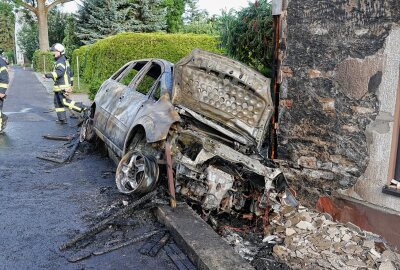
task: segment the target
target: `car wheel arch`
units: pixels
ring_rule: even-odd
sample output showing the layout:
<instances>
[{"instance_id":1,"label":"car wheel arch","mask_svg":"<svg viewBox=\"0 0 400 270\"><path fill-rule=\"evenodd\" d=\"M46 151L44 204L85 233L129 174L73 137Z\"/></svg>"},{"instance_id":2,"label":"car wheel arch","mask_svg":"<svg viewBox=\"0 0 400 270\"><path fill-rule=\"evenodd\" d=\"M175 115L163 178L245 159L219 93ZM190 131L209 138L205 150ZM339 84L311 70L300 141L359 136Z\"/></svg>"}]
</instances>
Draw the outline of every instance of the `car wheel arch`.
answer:
<instances>
[{"instance_id":1,"label":"car wheel arch","mask_svg":"<svg viewBox=\"0 0 400 270\"><path fill-rule=\"evenodd\" d=\"M145 126L147 125L144 123L137 124L133 126L127 134L129 134L128 135L125 140L123 151L124 155L127 152L134 136L139 132L143 132L145 136L146 141L149 143L157 142L158 141L165 140L167 137L170 129L173 124L178 122L180 121L175 121L177 122L172 122L167 125L163 125L162 127L159 127L157 132L153 132L153 131L152 127Z\"/></svg>"},{"instance_id":2,"label":"car wheel arch","mask_svg":"<svg viewBox=\"0 0 400 270\"><path fill-rule=\"evenodd\" d=\"M95 115L96 110L96 106L97 106L95 102L94 101L90 107L90 113L89 117L93 119Z\"/></svg>"},{"instance_id":3,"label":"car wheel arch","mask_svg":"<svg viewBox=\"0 0 400 270\"><path fill-rule=\"evenodd\" d=\"M147 138L146 131L143 125L139 124L137 126L136 124L133 128L132 127L128 133L128 136L126 137L124 145L123 154L125 154L128 152L130 144L131 144L133 139L137 133L142 132L144 135L145 133L145 138Z\"/></svg>"}]
</instances>

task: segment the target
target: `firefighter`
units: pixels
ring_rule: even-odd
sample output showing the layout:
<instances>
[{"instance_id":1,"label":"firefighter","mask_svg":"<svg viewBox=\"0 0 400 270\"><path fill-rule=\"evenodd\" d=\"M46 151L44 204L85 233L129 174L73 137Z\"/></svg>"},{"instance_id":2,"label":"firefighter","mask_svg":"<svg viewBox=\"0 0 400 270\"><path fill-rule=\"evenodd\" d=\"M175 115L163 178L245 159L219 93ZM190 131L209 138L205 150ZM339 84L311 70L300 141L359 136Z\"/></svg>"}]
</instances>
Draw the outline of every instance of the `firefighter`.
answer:
<instances>
[{"instance_id":1,"label":"firefighter","mask_svg":"<svg viewBox=\"0 0 400 270\"><path fill-rule=\"evenodd\" d=\"M2 112L3 106L4 101L6 97L6 92L8 88L9 80L9 76L7 67L8 63L2 56L3 51L4 50L0 49L0 133L3 133L7 123L8 117Z\"/></svg>"},{"instance_id":2,"label":"firefighter","mask_svg":"<svg viewBox=\"0 0 400 270\"><path fill-rule=\"evenodd\" d=\"M53 53L55 61L53 72L45 74L45 77L53 79L55 83L53 88L54 96L54 103L56 112L58 118L57 123L62 124L67 124L66 112L65 108L81 113L86 111L86 107L82 103L73 101L68 98L70 93L72 92L73 80L71 68L69 62L65 56L65 49L62 44L56 43L50 49Z\"/></svg>"}]
</instances>

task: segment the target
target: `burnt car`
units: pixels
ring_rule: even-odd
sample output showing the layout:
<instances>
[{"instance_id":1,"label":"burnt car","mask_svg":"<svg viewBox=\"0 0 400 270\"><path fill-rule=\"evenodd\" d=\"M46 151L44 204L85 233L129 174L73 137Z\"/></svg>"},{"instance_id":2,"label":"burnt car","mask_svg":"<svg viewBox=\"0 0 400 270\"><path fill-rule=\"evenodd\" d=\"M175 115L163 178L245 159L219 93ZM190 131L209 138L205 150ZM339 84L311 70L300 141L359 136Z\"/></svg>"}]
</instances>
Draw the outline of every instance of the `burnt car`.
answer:
<instances>
[{"instance_id":1,"label":"burnt car","mask_svg":"<svg viewBox=\"0 0 400 270\"><path fill-rule=\"evenodd\" d=\"M159 59L149 59L133 61L126 64L102 84L94 100L89 118L84 125L82 135L90 138L92 129L105 142L111 154L119 163L116 173L116 184L120 192L128 194L133 193L146 193L155 188L163 174L159 174L161 166L174 169L174 176L170 173L169 178L173 177L176 192L198 204L204 209L228 212L241 210L245 206L255 212L265 209L266 200L271 188L284 200L294 200L288 189L286 180L280 170L274 166L261 153L274 108L271 97L270 80L259 73L241 63L220 55L196 49L175 65L167 61Z\"/></svg>"}]
</instances>

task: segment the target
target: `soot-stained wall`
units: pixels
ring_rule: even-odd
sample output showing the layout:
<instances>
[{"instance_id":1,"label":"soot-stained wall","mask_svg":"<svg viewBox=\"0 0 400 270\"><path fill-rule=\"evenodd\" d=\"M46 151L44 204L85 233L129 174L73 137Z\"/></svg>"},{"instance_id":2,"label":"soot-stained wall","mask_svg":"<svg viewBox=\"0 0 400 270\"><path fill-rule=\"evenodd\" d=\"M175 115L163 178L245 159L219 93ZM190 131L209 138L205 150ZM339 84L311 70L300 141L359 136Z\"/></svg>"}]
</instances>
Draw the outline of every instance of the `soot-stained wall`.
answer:
<instances>
[{"instance_id":1,"label":"soot-stained wall","mask_svg":"<svg viewBox=\"0 0 400 270\"><path fill-rule=\"evenodd\" d=\"M282 61L281 72L282 76L279 115L279 159L284 160L286 175L302 194L315 202L319 195L341 189L346 190L352 196L385 206L385 198L377 201L370 197L380 192L380 188L387 181L389 160L400 65L400 3L396 0L290 0L283 3L282 25L283 29L280 42ZM368 170L380 165L381 175L371 175ZM373 146L380 145L382 139L387 151ZM368 184L372 189L366 191Z\"/></svg>"}]
</instances>

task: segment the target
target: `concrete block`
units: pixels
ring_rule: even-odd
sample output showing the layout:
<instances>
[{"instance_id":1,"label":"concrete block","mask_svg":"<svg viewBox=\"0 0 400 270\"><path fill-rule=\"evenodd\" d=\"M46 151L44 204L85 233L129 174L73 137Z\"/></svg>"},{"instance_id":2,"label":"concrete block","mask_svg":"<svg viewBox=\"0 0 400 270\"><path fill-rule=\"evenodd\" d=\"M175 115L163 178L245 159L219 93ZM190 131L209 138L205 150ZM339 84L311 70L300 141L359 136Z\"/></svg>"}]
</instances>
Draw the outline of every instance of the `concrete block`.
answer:
<instances>
[{"instance_id":1,"label":"concrete block","mask_svg":"<svg viewBox=\"0 0 400 270\"><path fill-rule=\"evenodd\" d=\"M224 269L228 270L249 270L254 268L242 258L234 252L233 248L230 246L203 220L186 204L183 204L174 209L168 206L159 206L156 211L157 218L162 223L170 230L176 242L185 252L199 270L220 270Z\"/></svg>"}]
</instances>

